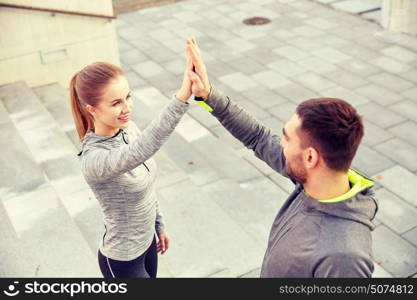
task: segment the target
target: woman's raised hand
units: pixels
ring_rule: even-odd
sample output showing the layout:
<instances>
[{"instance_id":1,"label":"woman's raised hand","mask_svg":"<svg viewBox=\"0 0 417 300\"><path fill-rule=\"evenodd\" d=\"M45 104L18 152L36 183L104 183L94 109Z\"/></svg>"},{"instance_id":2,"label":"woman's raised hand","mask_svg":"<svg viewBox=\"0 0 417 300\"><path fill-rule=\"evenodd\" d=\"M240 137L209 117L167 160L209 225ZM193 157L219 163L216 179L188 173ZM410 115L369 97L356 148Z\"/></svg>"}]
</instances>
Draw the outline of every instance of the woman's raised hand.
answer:
<instances>
[{"instance_id":1,"label":"woman's raised hand","mask_svg":"<svg viewBox=\"0 0 417 300\"><path fill-rule=\"evenodd\" d=\"M191 88L192 83L188 75L188 71L192 70L192 63L191 58L190 51L188 48L188 44L187 42L186 53L186 64L184 72L183 81L181 87L177 93L176 96L177 99L183 102L187 102L187 101L190 97L192 93Z\"/></svg>"}]
</instances>

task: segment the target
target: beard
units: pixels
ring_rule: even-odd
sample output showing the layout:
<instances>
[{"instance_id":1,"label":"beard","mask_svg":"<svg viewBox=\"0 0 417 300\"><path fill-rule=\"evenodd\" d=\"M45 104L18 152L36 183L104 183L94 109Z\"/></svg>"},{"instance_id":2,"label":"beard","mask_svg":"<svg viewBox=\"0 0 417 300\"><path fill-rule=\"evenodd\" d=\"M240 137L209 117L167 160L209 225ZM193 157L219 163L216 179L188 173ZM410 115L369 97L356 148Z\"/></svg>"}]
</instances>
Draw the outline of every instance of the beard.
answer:
<instances>
[{"instance_id":1,"label":"beard","mask_svg":"<svg viewBox=\"0 0 417 300\"><path fill-rule=\"evenodd\" d=\"M295 157L291 161L287 160L286 166L286 170L289 177L293 180L300 183L301 185L305 184L307 180L307 171L303 164L302 165L301 155L299 155Z\"/></svg>"}]
</instances>

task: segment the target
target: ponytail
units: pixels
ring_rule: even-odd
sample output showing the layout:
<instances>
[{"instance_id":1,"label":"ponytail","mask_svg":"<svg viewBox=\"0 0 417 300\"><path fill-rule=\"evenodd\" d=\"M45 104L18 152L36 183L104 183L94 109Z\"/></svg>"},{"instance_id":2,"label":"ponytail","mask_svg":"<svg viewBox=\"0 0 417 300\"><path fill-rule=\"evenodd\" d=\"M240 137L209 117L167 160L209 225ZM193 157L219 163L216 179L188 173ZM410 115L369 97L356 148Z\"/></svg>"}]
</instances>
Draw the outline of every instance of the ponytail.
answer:
<instances>
[{"instance_id":1,"label":"ponytail","mask_svg":"<svg viewBox=\"0 0 417 300\"><path fill-rule=\"evenodd\" d=\"M76 87L76 82L77 76L79 73L78 71L72 78L69 85L70 93L71 109L76 128L79 138L81 143L86 133L93 128L93 121L90 115L85 110L77 94Z\"/></svg>"}]
</instances>

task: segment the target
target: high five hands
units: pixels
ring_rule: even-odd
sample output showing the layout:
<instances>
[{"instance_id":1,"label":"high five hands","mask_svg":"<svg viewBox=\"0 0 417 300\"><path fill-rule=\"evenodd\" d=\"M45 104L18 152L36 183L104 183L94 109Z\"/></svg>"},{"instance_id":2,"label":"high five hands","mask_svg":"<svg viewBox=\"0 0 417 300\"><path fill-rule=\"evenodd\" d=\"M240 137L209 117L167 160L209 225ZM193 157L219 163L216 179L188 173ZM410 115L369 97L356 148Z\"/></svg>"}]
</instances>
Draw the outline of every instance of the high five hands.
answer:
<instances>
[{"instance_id":1,"label":"high five hands","mask_svg":"<svg viewBox=\"0 0 417 300\"><path fill-rule=\"evenodd\" d=\"M194 95L198 97L202 97L203 99L207 99L210 92L211 87L208 79L206 67L203 60L195 38L187 39L187 55L190 55L191 61L194 68L188 71L188 77L192 83L191 90Z\"/></svg>"},{"instance_id":2,"label":"high five hands","mask_svg":"<svg viewBox=\"0 0 417 300\"><path fill-rule=\"evenodd\" d=\"M186 65L182 85L176 96L180 101L186 102L190 97L193 94L198 97L202 97L203 99L207 99L210 92L211 87L209 82L205 65L202 59L201 53L199 49L195 38L191 38L186 40Z\"/></svg>"}]
</instances>

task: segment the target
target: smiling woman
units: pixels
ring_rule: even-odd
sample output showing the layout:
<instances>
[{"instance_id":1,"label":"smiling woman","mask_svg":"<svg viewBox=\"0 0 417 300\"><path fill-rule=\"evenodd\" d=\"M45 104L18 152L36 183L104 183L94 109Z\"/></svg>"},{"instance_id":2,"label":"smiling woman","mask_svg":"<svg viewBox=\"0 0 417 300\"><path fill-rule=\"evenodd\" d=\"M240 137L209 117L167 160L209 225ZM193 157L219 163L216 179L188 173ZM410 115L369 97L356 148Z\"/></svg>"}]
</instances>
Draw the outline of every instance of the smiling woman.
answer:
<instances>
[{"instance_id":1,"label":"smiling woman","mask_svg":"<svg viewBox=\"0 0 417 300\"><path fill-rule=\"evenodd\" d=\"M131 100L131 92L130 94L128 83L124 75L120 75L109 81L110 82L101 97L103 100L95 107L91 105L86 105L86 110L95 118L95 133L102 135L113 135L117 133L118 129L128 127L129 117L131 111L133 107L133 104Z\"/></svg>"},{"instance_id":2,"label":"smiling woman","mask_svg":"<svg viewBox=\"0 0 417 300\"><path fill-rule=\"evenodd\" d=\"M128 83L120 68L106 62L98 62L87 66L74 75L70 83L71 104L73 116L82 146L79 155L83 175L99 202L103 213L105 230L99 246L98 255L99 266L104 277L157 277L157 252L165 253L169 247L169 240L154 188L156 164L152 157L158 151L174 129L189 107L187 101L191 94L191 83L185 75L180 90L167 104L159 116L142 132L130 118L133 107ZM191 62L188 58L184 74L191 69Z\"/></svg>"},{"instance_id":3,"label":"smiling woman","mask_svg":"<svg viewBox=\"0 0 417 300\"><path fill-rule=\"evenodd\" d=\"M122 69L116 66L103 62L98 62L87 66L72 77L70 84L71 105L72 113L80 141L82 141L86 133L94 128L94 114L96 109L100 111L99 106L103 106L105 101L100 101L105 98L103 94L114 93L114 84L109 84L117 78L124 78ZM97 118L101 114L95 114Z\"/></svg>"}]
</instances>

